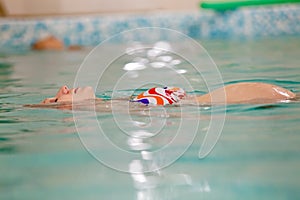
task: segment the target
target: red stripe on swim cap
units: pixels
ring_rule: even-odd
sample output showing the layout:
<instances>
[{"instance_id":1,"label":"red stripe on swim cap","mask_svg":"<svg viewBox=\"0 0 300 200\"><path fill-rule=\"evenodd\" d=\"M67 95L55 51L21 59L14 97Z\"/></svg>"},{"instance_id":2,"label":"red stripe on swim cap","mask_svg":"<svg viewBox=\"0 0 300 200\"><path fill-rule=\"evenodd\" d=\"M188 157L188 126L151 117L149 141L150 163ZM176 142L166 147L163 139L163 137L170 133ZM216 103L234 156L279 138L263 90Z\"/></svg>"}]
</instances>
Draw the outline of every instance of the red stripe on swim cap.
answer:
<instances>
[{"instance_id":1,"label":"red stripe on swim cap","mask_svg":"<svg viewBox=\"0 0 300 200\"><path fill-rule=\"evenodd\" d=\"M161 96L163 98L168 99L166 100L170 103L168 104L171 104L175 102L171 100L173 99L168 98L168 97L161 94L156 91L157 88L152 88L148 90L148 93L151 94L155 94ZM165 91L167 90L162 88L160 89L163 89ZM162 105L164 104L159 104Z\"/></svg>"}]
</instances>

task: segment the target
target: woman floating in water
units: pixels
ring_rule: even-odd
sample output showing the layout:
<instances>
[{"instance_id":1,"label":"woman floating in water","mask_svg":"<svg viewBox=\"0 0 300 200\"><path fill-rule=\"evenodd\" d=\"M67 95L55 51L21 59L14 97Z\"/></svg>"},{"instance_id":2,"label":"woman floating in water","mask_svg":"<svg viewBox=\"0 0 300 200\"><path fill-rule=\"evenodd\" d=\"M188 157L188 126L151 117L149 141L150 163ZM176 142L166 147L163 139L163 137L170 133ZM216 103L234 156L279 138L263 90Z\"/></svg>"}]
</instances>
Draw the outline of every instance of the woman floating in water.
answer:
<instances>
[{"instance_id":1,"label":"woman floating in water","mask_svg":"<svg viewBox=\"0 0 300 200\"><path fill-rule=\"evenodd\" d=\"M132 102L137 102L148 105L164 105L173 104L179 102L183 104L186 103L197 103L201 105L222 104L232 104L267 103L274 103L293 99L297 96L293 92L278 86L266 83L252 82L245 82L243 83L239 83L228 85L201 96L187 96L183 89L175 87L152 88L131 99ZM81 87L70 89L66 86L62 86L53 98L47 98L41 102L42 104L63 103L79 102L85 100L97 100L102 101L102 99L96 97L94 91L91 87Z\"/></svg>"}]
</instances>

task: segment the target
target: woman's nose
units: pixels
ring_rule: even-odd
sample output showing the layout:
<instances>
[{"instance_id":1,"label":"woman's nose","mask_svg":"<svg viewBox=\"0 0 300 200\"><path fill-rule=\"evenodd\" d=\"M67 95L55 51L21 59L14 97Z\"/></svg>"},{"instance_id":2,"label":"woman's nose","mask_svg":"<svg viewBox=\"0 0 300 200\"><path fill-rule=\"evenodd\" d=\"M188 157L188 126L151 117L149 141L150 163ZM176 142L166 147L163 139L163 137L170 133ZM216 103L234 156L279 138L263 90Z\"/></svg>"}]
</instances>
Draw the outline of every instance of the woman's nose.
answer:
<instances>
[{"instance_id":1,"label":"woman's nose","mask_svg":"<svg viewBox=\"0 0 300 200\"><path fill-rule=\"evenodd\" d=\"M69 88L65 85L61 87L56 95L58 97L62 95L70 93L69 92Z\"/></svg>"},{"instance_id":2,"label":"woman's nose","mask_svg":"<svg viewBox=\"0 0 300 200\"><path fill-rule=\"evenodd\" d=\"M69 92L69 88L65 85L66 86L62 86L61 90L63 94L68 94Z\"/></svg>"}]
</instances>

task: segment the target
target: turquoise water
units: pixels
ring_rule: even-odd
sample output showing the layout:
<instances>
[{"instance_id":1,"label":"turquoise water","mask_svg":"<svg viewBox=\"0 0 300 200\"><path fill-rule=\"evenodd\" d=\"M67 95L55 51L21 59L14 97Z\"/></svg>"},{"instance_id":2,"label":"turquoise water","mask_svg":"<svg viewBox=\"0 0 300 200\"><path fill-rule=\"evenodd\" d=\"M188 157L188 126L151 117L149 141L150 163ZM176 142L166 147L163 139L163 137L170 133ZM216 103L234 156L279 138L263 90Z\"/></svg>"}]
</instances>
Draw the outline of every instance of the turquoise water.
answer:
<instances>
[{"instance_id":1,"label":"turquoise water","mask_svg":"<svg viewBox=\"0 0 300 200\"><path fill-rule=\"evenodd\" d=\"M91 126L78 126L81 131L79 138L74 121L72 112L68 110L27 108L21 105L37 103L55 93L58 87L65 84L72 86L76 72L90 49L73 52L32 52L26 51L14 53L3 50L0 56L0 174L0 199L148 199L300 199L300 131L299 122L300 102L262 105L231 105L226 108L226 119L221 136L212 152L203 159L198 159L198 153L203 141L205 131L208 127L211 116L221 116L224 108L218 108L211 113L211 108L207 107L186 106L183 115L186 119L187 126L184 131L189 137L194 130L194 123L200 112L199 129L192 143L179 159L162 169L147 173L126 173L115 170L115 165L139 168L141 161L125 157L119 158L114 149L102 141L98 141L102 146L97 150L110 158L114 164L108 167L100 162L87 151L80 139L94 140L93 135L97 130ZM261 81L279 85L298 93L300 92L300 63L299 59L300 37L263 39L254 41L201 41L218 66L225 84L246 81ZM162 112L158 107L152 110L152 118L140 114L139 107L136 114L131 115L133 120L142 124L152 122L152 126L160 129L161 121L166 120L164 132L147 139L147 143L128 139L128 135L120 134L114 123L116 116L123 121L123 129L131 128L130 120L121 112L114 115L104 110L96 114L97 119L111 141L120 147L129 151L156 150L172 141L181 118L176 115L182 107L167 107L168 117L158 115ZM174 155L170 152L151 159L158 164ZM181 141L176 141L171 150L180 149L189 142L183 137ZM109 91L97 91L98 96L110 95ZM87 113L85 124L94 119ZM200 85L197 92L204 93L206 88ZM187 73L188 78L192 80L196 75Z\"/></svg>"}]
</instances>

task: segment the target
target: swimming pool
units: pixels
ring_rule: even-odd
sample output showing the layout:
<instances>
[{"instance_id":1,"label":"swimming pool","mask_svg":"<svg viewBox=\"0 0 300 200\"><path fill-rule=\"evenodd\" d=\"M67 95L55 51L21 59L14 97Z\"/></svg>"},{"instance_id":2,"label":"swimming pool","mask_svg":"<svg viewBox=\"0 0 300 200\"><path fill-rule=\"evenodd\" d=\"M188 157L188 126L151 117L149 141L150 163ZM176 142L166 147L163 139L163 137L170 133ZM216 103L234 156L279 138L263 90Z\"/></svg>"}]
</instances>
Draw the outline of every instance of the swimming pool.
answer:
<instances>
[{"instance_id":1,"label":"swimming pool","mask_svg":"<svg viewBox=\"0 0 300 200\"><path fill-rule=\"evenodd\" d=\"M300 140L299 131L300 107L298 102L264 105L231 105L226 107L226 121L221 136L212 152L202 160L197 157L210 119L204 116L218 116L223 111L218 109L212 114L209 107L195 108L195 106L187 106L184 114L188 114L192 124L194 114L201 112L201 118L197 134L191 145L180 158L165 168L147 173L124 173L103 165L86 150L78 136L72 112L67 110L26 108L21 105L37 103L55 93L58 87L64 84L73 85L77 70L91 49L85 49L81 51L49 52L34 52L26 51L1 53L0 81L0 121L1 125L0 140L0 195L1 199L184 199L298 199L300 183ZM225 84L246 81L261 81L279 85L299 94L300 90L299 52L300 44L299 37L278 37L246 41L206 40L200 42L208 51L218 66ZM145 144L138 140L126 140L124 136L120 136L112 123L113 115L108 112L99 112L95 115L105 130L110 130L110 139L120 146L133 151L140 151L148 147L156 149L171 141L180 121L178 117L168 116L164 133L155 135ZM138 171L141 161L137 160L130 161L125 157L115 162ZM109 146L103 146L101 151L112 158L118 158ZM147 123L150 118L140 115L132 115L134 121ZM95 131L92 127L81 127L87 138ZM164 117L154 116L151 121L154 126L159 125ZM181 148L186 141L182 140L174 144L174 150ZM104 97L111 94L102 90L97 92L98 96ZM167 110L175 113L180 111L180 107L171 107ZM199 86L198 94L206 92L204 86ZM156 161L161 162L168 157L164 155ZM185 130L187 134L195 128L189 127ZM195 75L191 74L188 78L193 79ZM190 68L186 66L185 71L189 72ZM126 115L119 114L120 119Z\"/></svg>"}]
</instances>

